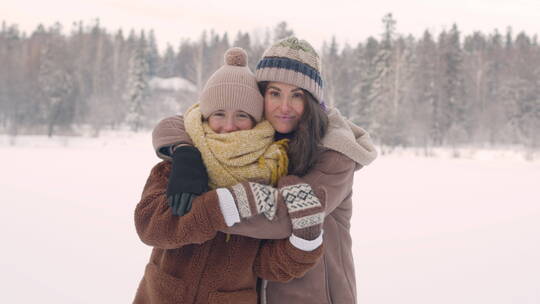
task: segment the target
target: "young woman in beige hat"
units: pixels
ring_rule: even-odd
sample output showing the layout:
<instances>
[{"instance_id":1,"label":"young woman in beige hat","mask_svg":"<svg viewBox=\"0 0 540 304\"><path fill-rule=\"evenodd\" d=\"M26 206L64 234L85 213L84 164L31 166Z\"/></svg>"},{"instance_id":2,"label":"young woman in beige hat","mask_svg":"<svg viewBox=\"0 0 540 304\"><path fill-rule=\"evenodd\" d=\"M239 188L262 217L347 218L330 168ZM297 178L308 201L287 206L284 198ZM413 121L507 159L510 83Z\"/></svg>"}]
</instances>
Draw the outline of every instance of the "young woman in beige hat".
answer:
<instances>
[{"instance_id":1,"label":"young woman in beige hat","mask_svg":"<svg viewBox=\"0 0 540 304\"><path fill-rule=\"evenodd\" d=\"M225 64L211 76L202 92L198 103L184 113L186 132L192 140L192 144L178 147L175 155L182 155L183 161L176 160L171 169L171 162L163 161L153 168L145 186L141 200L135 211L135 225L141 240L154 248L133 303L257 303L257 278L281 282L300 277L316 263L322 254L322 227L324 207L309 185L301 183L297 178L285 176L287 169L286 139L274 141L274 130L268 120L261 121L263 110L263 98L258 89L256 78L247 66L247 54L241 48L232 48L225 53ZM273 186L280 186L279 197L287 197L288 215L296 227L286 240L263 240L220 232L236 222L261 214L270 220L274 219L278 202ZM201 162L205 166L198 176L184 183L192 183L202 176L206 182L197 186L213 189L196 199L190 212L181 217L175 216L175 209L170 208L174 202L166 197L171 171L193 175L192 165ZM257 197L247 197L252 192L258 192Z\"/></svg>"}]
</instances>

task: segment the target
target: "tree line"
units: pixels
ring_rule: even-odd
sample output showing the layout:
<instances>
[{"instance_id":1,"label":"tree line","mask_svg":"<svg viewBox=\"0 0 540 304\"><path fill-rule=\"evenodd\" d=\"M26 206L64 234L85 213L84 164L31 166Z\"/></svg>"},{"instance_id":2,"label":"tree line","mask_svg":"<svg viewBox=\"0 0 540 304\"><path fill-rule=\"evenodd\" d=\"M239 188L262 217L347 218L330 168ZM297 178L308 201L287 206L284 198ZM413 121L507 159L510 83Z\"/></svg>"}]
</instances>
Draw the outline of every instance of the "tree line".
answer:
<instances>
[{"instance_id":1,"label":"tree line","mask_svg":"<svg viewBox=\"0 0 540 304\"><path fill-rule=\"evenodd\" d=\"M420 38L397 32L396 21L390 13L382 19L381 32L355 45L341 45L334 39L324 42L321 52L325 82L325 102L335 106L349 118L369 131L378 143L391 147L400 146L424 147L470 145L522 145L531 149L538 149L540 138L540 49L537 35L531 36L523 32L515 34L508 27L505 32L462 34L457 25L436 34L426 30ZM223 51L232 46L239 46L247 50L252 71L266 48L275 41L295 33L284 21L258 35L239 31L233 40L227 35L205 30L196 40L181 39L177 47L170 45L160 54L153 31L130 31L126 36L121 29L111 34L96 21L89 26L80 22L73 24L67 35L59 23L47 28L40 25L29 35L18 30L17 25L2 23L0 37L0 132L12 134L39 133L52 134L73 133L84 127L89 128L97 135L102 129L129 126L134 130L151 128L160 118L180 111L195 102L207 78L223 64ZM166 90L151 86L152 79L179 77L190 83L194 89Z\"/></svg>"}]
</instances>

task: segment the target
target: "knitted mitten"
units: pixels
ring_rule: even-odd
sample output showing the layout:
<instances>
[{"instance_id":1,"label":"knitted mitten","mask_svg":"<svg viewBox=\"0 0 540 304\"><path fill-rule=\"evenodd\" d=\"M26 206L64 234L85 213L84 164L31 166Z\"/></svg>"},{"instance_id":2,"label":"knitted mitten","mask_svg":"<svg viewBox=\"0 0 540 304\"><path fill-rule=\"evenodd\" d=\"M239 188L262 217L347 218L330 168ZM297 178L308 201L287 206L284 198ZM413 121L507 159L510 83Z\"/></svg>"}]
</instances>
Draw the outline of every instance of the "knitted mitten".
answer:
<instances>
[{"instance_id":1,"label":"knitted mitten","mask_svg":"<svg viewBox=\"0 0 540 304\"><path fill-rule=\"evenodd\" d=\"M242 182L240 183L228 188L233 196L240 217L247 218L260 214L264 214L269 220L273 220L276 213L278 190L271 186L250 182Z\"/></svg>"},{"instance_id":2,"label":"knitted mitten","mask_svg":"<svg viewBox=\"0 0 540 304\"><path fill-rule=\"evenodd\" d=\"M292 224L293 234L298 237L307 240L315 240L321 233L325 208L321 202L325 203L324 191L316 195L310 185L302 182L300 178L291 175L282 178L279 182L279 191L287 207Z\"/></svg>"}]
</instances>

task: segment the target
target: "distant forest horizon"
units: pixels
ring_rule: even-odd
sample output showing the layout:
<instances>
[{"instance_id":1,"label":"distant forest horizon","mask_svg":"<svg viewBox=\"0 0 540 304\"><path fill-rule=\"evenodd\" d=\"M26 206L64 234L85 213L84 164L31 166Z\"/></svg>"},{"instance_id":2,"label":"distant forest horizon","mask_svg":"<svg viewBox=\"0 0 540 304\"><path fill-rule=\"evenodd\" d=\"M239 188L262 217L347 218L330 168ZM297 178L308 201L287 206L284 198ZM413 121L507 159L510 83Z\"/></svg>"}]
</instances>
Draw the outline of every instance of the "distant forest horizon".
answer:
<instances>
[{"instance_id":1,"label":"distant forest horizon","mask_svg":"<svg viewBox=\"0 0 540 304\"><path fill-rule=\"evenodd\" d=\"M489 33L477 32L464 35L456 23L449 29L435 33L427 30L419 37L399 33L396 21L390 13L382 18L380 32L355 45L341 44L334 38L324 42L319 51L323 64L325 102L336 107L347 117L368 131L377 143L391 147L426 147L476 145L520 145L529 150L537 150L540 144L540 50L538 34L514 33L509 26L505 32L493 31ZM178 113L197 101L198 95L209 76L222 65L224 51L233 46L243 47L249 55L249 66L253 71L264 50L277 40L296 34L285 21L265 30L263 35L239 31L233 38L227 33L219 34L211 30L204 30L198 39L183 39L179 30L178 46L168 45L163 52L159 52L154 30L109 31L96 22L87 26L82 22L73 23L68 34L60 22L49 26L40 25L30 34L20 31L17 25L2 21L0 33L0 133L13 135L32 134L56 135L77 133L81 128L91 128L96 137L103 130L128 126L134 131L149 130L162 118ZM152 79L179 77L189 81L194 89L166 89L149 86Z\"/></svg>"}]
</instances>

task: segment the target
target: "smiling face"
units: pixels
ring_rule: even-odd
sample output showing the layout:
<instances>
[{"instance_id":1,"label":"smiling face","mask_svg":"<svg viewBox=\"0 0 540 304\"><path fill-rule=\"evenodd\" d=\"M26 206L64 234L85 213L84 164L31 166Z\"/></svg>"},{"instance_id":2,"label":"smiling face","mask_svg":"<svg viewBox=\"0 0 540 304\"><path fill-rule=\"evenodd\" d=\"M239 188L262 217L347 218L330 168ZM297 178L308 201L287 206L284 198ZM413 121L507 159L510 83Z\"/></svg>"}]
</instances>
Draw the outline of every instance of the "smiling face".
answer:
<instances>
[{"instance_id":1,"label":"smiling face","mask_svg":"<svg viewBox=\"0 0 540 304\"><path fill-rule=\"evenodd\" d=\"M265 117L272 125L277 132L286 134L295 131L304 111L306 99L305 93L301 88L291 85L279 82L269 82L264 95L264 111Z\"/></svg>"},{"instance_id":2,"label":"smiling face","mask_svg":"<svg viewBox=\"0 0 540 304\"><path fill-rule=\"evenodd\" d=\"M243 111L236 110L217 110L210 114L207 120L210 127L214 132L219 133L228 133L241 130L248 130L253 128L254 124L254 119L250 115Z\"/></svg>"}]
</instances>

